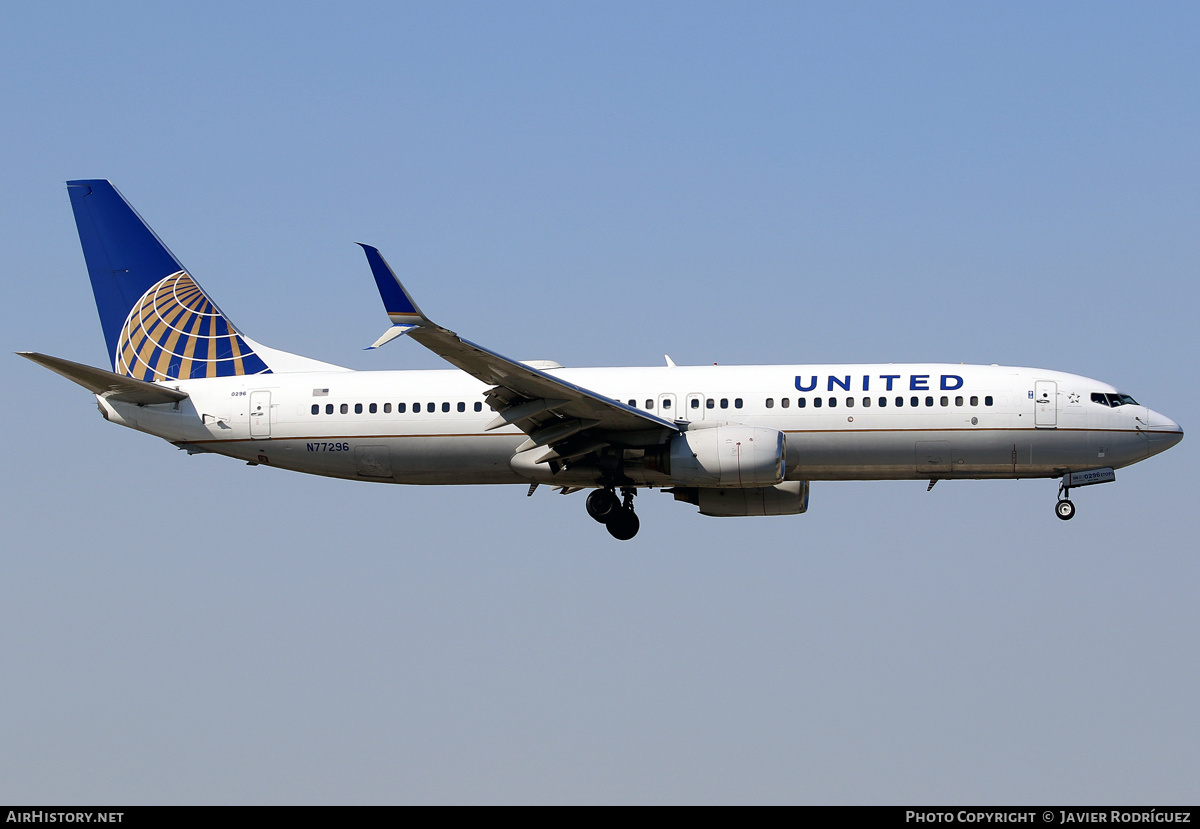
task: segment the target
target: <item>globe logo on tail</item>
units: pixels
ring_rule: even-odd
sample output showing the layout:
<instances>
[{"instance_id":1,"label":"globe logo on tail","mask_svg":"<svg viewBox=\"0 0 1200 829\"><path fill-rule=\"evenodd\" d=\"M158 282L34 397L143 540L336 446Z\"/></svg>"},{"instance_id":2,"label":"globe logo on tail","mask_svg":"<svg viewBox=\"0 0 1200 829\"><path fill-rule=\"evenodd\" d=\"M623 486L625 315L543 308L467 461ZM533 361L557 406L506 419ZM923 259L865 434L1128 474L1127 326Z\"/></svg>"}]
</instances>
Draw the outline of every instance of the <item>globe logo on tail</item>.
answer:
<instances>
[{"instance_id":1,"label":"globe logo on tail","mask_svg":"<svg viewBox=\"0 0 1200 829\"><path fill-rule=\"evenodd\" d=\"M178 271L161 280L150 288L133 307L120 333L114 361L117 372L138 379L149 381L207 378L266 373L271 371L186 271Z\"/></svg>"}]
</instances>

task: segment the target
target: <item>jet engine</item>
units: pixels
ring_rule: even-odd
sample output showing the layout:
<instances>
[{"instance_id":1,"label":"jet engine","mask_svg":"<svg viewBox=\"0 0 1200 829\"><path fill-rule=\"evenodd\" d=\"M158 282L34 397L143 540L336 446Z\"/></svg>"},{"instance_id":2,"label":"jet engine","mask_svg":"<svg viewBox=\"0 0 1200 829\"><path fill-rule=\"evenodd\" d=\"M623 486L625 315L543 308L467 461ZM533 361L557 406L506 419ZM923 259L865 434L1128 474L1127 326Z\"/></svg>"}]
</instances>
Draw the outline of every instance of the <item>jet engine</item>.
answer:
<instances>
[{"instance_id":1,"label":"jet engine","mask_svg":"<svg viewBox=\"0 0 1200 829\"><path fill-rule=\"evenodd\" d=\"M701 514L719 517L785 515L801 514L807 511L810 485L808 481L788 481L772 487L728 488L718 488L678 487L671 490L675 498L698 506Z\"/></svg>"},{"instance_id":2,"label":"jet engine","mask_svg":"<svg viewBox=\"0 0 1200 829\"><path fill-rule=\"evenodd\" d=\"M686 486L742 488L772 486L783 481L785 474L786 443L784 434L778 430L734 424L726 424L703 428L691 428L671 439L668 448L669 466L664 470L673 483Z\"/></svg>"}]
</instances>

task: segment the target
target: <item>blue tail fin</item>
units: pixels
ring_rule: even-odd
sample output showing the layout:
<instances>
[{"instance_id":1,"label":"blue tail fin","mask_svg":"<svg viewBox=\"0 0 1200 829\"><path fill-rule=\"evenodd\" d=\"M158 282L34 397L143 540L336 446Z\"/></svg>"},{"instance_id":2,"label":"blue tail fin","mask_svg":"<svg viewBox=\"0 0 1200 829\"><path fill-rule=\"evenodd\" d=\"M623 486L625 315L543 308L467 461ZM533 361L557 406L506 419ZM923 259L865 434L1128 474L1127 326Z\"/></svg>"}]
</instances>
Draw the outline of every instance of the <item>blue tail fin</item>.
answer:
<instances>
[{"instance_id":1,"label":"blue tail fin","mask_svg":"<svg viewBox=\"0 0 1200 829\"><path fill-rule=\"evenodd\" d=\"M109 353L116 373L142 380L153 381L270 373L269 367L111 183L105 180L83 180L66 182Z\"/></svg>"}]
</instances>

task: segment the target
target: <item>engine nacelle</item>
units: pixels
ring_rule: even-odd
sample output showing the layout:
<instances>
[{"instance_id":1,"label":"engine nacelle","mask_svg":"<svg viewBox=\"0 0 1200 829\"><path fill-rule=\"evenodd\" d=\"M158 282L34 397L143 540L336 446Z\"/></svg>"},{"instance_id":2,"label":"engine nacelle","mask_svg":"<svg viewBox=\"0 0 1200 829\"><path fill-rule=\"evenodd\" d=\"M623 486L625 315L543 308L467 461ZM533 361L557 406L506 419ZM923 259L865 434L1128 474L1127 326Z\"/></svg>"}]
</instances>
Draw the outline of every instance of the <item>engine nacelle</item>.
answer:
<instances>
[{"instance_id":1,"label":"engine nacelle","mask_svg":"<svg viewBox=\"0 0 1200 829\"><path fill-rule=\"evenodd\" d=\"M669 446L669 466L667 472L672 482L688 486L740 488L770 486L783 482L785 474L786 443L784 434L778 430L733 424L704 428L691 428L671 439Z\"/></svg>"},{"instance_id":2,"label":"engine nacelle","mask_svg":"<svg viewBox=\"0 0 1200 829\"><path fill-rule=\"evenodd\" d=\"M732 488L677 488L673 491L676 499L697 505L701 514L720 517L785 515L794 515L806 512L809 498L809 481L788 481L772 487Z\"/></svg>"}]
</instances>

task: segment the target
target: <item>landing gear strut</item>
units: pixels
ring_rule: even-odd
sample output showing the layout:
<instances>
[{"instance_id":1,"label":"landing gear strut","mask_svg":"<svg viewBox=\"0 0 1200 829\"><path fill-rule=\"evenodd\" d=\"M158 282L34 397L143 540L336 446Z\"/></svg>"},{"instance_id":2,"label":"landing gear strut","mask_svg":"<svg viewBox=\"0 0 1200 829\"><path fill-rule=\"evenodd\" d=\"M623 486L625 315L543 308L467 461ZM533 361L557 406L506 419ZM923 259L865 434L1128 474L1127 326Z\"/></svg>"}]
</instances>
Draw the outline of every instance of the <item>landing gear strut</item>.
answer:
<instances>
[{"instance_id":1,"label":"landing gear strut","mask_svg":"<svg viewBox=\"0 0 1200 829\"><path fill-rule=\"evenodd\" d=\"M1066 471L1061 480L1058 493L1058 499L1055 510L1059 520L1069 520L1075 515L1075 506L1069 499L1070 490L1077 487L1106 483L1115 481L1115 470L1110 467L1073 471Z\"/></svg>"},{"instance_id":2,"label":"landing gear strut","mask_svg":"<svg viewBox=\"0 0 1200 829\"><path fill-rule=\"evenodd\" d=\"M621 490L622 495L619 499L613 488L596 489L588 495L586 502L587 512L593 519L605 525L610 535L619 540L630 540L636 535L640 527L640 522L633 509L634 488L626 487Z\"/></svg>"},{"instance_id":3,"label":"landing gear strut","mask_svg":"<svg viewBox=\"0 0 1200 829\"><path fill-rule=\"evenodd\" d=\"M1055 511L1058 518L1062 520L1069 520L1075 515L1076 509L1072 501L1068 499L1070 489L1064 482L1060 484L1058 495L1059 499L1056 504Z\"/></svg>"}]
</instances>

